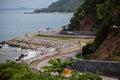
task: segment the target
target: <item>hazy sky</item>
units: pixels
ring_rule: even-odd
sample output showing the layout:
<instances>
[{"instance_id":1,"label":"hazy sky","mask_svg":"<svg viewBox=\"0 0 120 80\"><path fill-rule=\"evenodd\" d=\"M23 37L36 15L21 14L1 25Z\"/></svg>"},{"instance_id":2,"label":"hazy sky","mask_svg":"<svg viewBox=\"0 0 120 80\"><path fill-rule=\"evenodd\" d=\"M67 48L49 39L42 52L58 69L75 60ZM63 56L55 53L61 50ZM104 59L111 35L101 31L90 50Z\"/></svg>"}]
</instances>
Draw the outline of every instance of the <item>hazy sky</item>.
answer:
<instances>
[{"instance_id":1,"label":"hazy sky","mask_svg":"<svg viewBox=\"0 0 120 80\"><path fill-rule=\"evenodd\" d=\"M49 6L52 2L59 1L57 0L0 0L0 8L15 8L24 7L37 8L43 8L48 7L48 4Z\"/></svg>"}]
</instances>

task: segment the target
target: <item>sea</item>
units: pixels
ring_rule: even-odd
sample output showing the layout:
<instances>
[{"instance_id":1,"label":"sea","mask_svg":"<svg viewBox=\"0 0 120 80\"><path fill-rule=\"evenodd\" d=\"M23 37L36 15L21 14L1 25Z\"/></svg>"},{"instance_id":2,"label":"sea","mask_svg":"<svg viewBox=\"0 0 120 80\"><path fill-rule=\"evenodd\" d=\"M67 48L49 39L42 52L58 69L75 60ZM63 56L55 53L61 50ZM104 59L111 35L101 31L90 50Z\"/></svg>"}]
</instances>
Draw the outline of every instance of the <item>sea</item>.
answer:
<instances>
[{"instance_id":1,"label":"sea","mask_svg":"<svg viewBox=\"0 0 120 80\"><path fill-rule=\"evenodd\" d=\"M20 36L27 34L37 33L39 30L46 31L46 28L51 28L52 31L57 30L62 29L62 27L60 27L68 24L69 24L70 20L73 15L73 13L48 13L32 14L24 14L24 12L32 12L32 10L0 10L0 42L14 38ZM0 63L4 63L7 60L13 60L17 57L22 53L24 53L24 51L18 48L12 48L7 45L0 45L0 46L4 47L0 49Z\"/></svg>"}]
</instances>

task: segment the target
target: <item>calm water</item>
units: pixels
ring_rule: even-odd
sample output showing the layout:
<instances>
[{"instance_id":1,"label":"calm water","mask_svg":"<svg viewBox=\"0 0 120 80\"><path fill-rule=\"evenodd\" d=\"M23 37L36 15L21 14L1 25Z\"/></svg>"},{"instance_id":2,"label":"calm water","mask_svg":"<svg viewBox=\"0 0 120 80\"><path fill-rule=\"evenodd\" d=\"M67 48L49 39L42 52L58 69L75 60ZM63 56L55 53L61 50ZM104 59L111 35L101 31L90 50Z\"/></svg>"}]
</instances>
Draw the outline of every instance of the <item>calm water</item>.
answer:
<instances>
[{"instance_id":1,"label":"calm water","mask_svg":"<svg viewBox=\"0 0 120 80\"><path fill-rule=\"evenodd\" d=\"M27 11L19 10L5 10L7 11L3 10L5 11L0 11L0 42L6 40L19 36L26 34L32 33L36 33L39 30L43 30L45 31L47 27L49 27L53 29L53 30L60 29L61 29L61 26L68 24L70 19L71 18L73 14L72 13L66 14L49 13L48 15L48 13L34 14L22 14ZM14 59L19 56L20 56L21 52L21 50L17 48L6 47L1 49L0 50L0 63L4 63L6 59L16 60ZM31 12L30 10L29 12ZM22 53L24 53L23 51Z\"/></svg>"},{"instance_id":2,"label":"calm water","mask_svg":"<svg viewBox=\"0 0 120 80\"><path fill-rule=\"evenodd\" d=\"M53 29L53 30L60 29L62 28L60 27L69 23L70 19L71 18L73 14L71 13L67 14L67 13L62 14L58 13L60 14L56 13L49 13L33 14L22 14L25 12L31 12L31 11L15 10L1 10L0 13L0 41L6 40L19 36L26 34L32 33L36 33L37 31L41 29L42 30L46 30L47 27L49 27Z\"/></svg>"}]
</instances>

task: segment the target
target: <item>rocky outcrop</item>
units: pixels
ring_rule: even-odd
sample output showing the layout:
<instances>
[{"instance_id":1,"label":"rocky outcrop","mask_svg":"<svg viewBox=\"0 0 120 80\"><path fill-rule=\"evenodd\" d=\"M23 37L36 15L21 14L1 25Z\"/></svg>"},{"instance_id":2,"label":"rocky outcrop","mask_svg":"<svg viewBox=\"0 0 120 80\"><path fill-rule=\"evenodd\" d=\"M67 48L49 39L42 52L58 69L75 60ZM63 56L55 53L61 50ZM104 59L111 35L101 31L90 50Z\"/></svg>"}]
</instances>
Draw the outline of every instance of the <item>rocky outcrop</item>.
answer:
<instances>
[{"instance_id":1,"label":"rocky outcrop","mask_svg":"<svg viewBox=\"0 0 120 80\"><path fill-rule=\"evenodd\" d=\"M93 28L94 22L94 15L91 13L90 13L86 15L85 16L82 21L82 25L80 26L82 26L81 30L84 31L89 31Z\"/></svg>"},{"instance_id":2,"label":"rocky outcrop","mask_svg":"<svg viewBox=\"0 0 120 80\"><path fill-rule=\"evenodd\" d=\"M95 52L97 55L96 59L99 60L106 60L110 55L115 54L115 53L120 54L120 29L114 29L108 36L99 48L99 49Z\"/></svg>"}]
</instances>

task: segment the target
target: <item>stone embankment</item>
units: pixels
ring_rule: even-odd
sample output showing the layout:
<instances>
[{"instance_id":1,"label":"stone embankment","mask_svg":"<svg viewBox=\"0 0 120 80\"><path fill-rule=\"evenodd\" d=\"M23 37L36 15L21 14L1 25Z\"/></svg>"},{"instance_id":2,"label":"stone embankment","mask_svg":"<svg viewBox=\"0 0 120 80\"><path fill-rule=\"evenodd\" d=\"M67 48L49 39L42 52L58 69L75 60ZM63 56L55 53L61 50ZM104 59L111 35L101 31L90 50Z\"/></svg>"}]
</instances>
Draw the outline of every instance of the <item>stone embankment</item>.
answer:
<instances>
[{"instance_id":1,"label":"stone embankment","mask_svg":"<svg viewBox=\"0 0 120 80\"><path fill-rule=\"evenodd\" d=\"M45 48L55 48L56 52L57 51L64 49L67 49L71 47L75 47L77 45L75 43L71 42L57 40L53 40L38 38L32 38L25 36L20 36L22 37L18 37L7 41L4 41L4 44L7 44L12 47L19 47L23 49L26 49L39 50L44 47Z\"/></svg>"}]
</instances>

